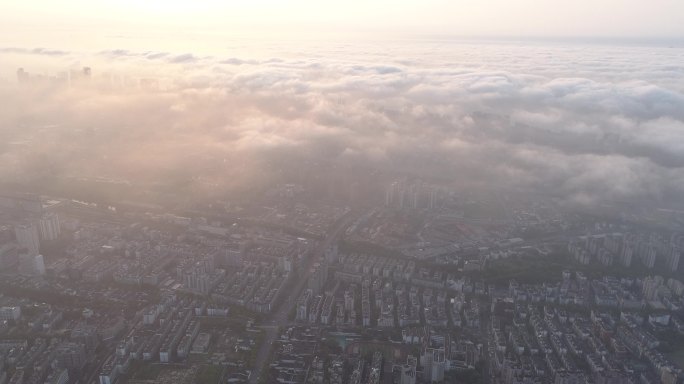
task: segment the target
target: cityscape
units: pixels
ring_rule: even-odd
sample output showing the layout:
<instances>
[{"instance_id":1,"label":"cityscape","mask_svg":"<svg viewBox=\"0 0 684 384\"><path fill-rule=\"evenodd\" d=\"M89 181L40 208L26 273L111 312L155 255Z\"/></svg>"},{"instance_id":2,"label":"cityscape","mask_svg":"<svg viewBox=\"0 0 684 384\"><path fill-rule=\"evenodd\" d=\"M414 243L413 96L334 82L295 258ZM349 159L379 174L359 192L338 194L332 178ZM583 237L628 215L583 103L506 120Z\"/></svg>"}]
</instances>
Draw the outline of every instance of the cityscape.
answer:
<instances>
[{"instance_id":1,"label":"cityscape","mask_svg":"<svg viewBox=\"0 0 684 384\"><path fill-rule=\"evenodd\" d=\"M200 0L0 0L0 384L684 384L684 0L401 0L260 0L238 1Z\"/></svg>"},{"instance_id":2,"label":"cityscape","mask_svg":"<svg viewBox=\"0 0 684 384\"><path fill-rule=\"evenodd\" d=\"M8 383L63 383L72 382L127 383L241 382L250 383L433 383L460 382L537 383L677 383L682 377L684 285L679 264L684 238L681 231L625 220L597 221L594 215L567 214L549 202L504 204L496 216L484 220L477 208L496 203L485 196L459 196L446 186L391 181L375 207L332 206L301 198L306 188L296 185L277 186L251 207L221 207L194 213L96 205L81 201L19 193L2 195L1 298L2 381ZM683 215L669 212L659 221L679 229Z\"/></svg>"}]
</instances>

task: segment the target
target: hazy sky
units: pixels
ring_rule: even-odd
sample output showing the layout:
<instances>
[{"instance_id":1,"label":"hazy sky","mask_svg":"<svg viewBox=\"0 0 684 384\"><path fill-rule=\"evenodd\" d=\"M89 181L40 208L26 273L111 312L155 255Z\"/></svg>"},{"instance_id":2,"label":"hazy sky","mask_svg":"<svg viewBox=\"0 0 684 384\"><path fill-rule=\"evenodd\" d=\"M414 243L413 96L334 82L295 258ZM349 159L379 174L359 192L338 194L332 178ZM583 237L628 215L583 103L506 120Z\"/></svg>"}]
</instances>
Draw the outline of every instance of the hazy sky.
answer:
<instances>
[{"instance_id":1,"label":"hazy sky","mask_svg":"<svg viewBox=\"0 0 684 384\"><path fill-rule=\"evenodd\" d=\"M417 35L434 34L490 36L543 36L684 37L684 2L680 0L575 0L571 1L549 0L350 0L340 1L318 0L253 0L245 1L223 0L122 0L114 1L92 0L32 0L24 1L0 0L0 30L7 40L12 39L35 44L61 37L60 32L68 31L76 43L110 33L137 35L172 28L183 28L184 32L211 31L228 34L258 34L279 37L285 34L314 37L321 33L376 33Z\"/></svg>"}]
</instances>

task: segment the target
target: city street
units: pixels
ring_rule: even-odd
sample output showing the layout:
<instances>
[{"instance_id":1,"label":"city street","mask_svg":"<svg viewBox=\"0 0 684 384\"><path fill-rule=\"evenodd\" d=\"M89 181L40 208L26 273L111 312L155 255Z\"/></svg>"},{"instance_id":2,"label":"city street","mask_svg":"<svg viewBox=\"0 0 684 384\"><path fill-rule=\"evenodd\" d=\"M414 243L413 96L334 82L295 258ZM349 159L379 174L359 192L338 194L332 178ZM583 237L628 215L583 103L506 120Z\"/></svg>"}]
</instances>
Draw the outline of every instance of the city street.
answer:
<instances>
[{"instance_id":1,"label":"city street","mask_svg":"<svg viewBox=\"0 0 684 384\"><path fill-rule=\"evenodd\" d=\"M336 242L356 216L351 211L341 218L335 228L317 247L302 267L302 274L283 302L264 322L264 330L265 334L257 353L254 365L254 369L249 379L250 384L257 384L264 371L265 367L272 350L273 345L279 334L279 326L287 324L289 315L292 311L302 290L304 289L311 274L311 267L317 262L321 260L324 255L326 250Z\"/></svg>"}]
</instances>

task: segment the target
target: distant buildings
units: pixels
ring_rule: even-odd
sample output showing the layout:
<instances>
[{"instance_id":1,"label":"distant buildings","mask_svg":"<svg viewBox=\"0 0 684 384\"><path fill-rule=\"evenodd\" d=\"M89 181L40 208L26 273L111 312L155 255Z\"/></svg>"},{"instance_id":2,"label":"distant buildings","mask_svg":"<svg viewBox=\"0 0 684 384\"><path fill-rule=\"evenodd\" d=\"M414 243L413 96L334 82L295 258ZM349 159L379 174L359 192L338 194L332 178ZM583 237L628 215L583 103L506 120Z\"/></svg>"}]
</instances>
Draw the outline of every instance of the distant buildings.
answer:
<instances>
[{"instance_id":1,"label":"distant buildings","mask_svg":"<svg viewBox=\"0 0 684 384\"><path fill-rule=\"evenodd\" d=\"M400 366L400 379L399 384L416 384L416 380L417 358L411 355L408 355L406 364Z\"/></svg>"},{"instance_id":2,"label":"distant buildings","mask_svg":"<svg viewBox=\"0 0 684 384\"><path fill-rule=\"evenodd\" d=\"M610 233L583 236L568 242L568 250L571 256L580 264L587 265L594 259L604 266L611 266L617 262L624 267L630 267L635 257L648 269L656 268L656 264L663 265L670 271L674 272L678 271L681 254L682 244L679 237L674 236L669 240L657 234L647 236L643 233L634 234Z\"/></svg>"},{"instance_id":3,"label":"distant buildings","mask_svg":"<svg viewBox=\"0 0 684 384\"><path fill-rule=\"evenodd\" d=\"M314 295L320 293L323 289L327 280L328 269L327 264L324 260L322 264L318 263L313 266L314 270L311 276L308 281L308 288L313 291Z\"/></svg>"},{"instance_id":4,"label":"distant buildings","mask_svg":"<svg viewBox=\"0 0 684 384\"><path fill-rule=\"evenodd\" d=\"M30 255L35 255L39 254L40 246L39 233L37 227L33 222L17 225L15 227L15 233L16 239L20 246L21 247L27 250Z\"/></svg>"},{"instance_id":5,"label":"distant buildings","mask_svg":"<svg viewBox=\"0 0 684 384\"><path fill-rule=\"evenodd\" d=\"M20 68L18 69L17 70L17 81L20 83L24 83L28 82L29 78L29 77L28 73L23 69L25 68Z\"/></svg>"},{"instance_id":6,"label":"distant buildings","mask_svg":"<svg viewBox=\"0 0 684 384\"><path fill-rule=\"evenodd\" d=\"M680 249L674 244L671 245L666 256L666 261L667 267L670 271L675 272L678 270L681 253Z\"/></svg>"},{"instance_id":7,"label":"distant buildings","mask_svg":"<svg viewBox=\"0 0 684 384\"><path fill-rule=\"evenodd\" d=\"M190 291L200 294L208 294L209 292L217 282L217 278L222 276L222 274L216 275L215 260L213 253L212 255L206 255L200 260L191 262L187 265L179 265L177 268L177 276L182 279L184 286Z\"/></svg>"},{"instance_id":8,"label":"distant buildings","mask_svg":"<svg viewBox=\"0 0 684 384\"><path fill-rule=\"evenodd\" d=\"M296 310L296 321L307 321L308 317L309 306L313 295L312 290L308 289L303 293L298 300Z\"/></svg>"},{"instance_id":9,"label":"distant buildings","mask_svg":"<svg viewBox=\"0 0 684 384\"><path fill-rule=\"evenodd\" d=\"M20 261L19 266L19 272L26 275L31 275L40 276L45 275L46 271L43 255L38 254L24 253L19 256Z\"/></svg>"},{"instance_id":10,"label":"distant buildings","mask_svg":"<svg viewBox=\"0 0 684 384\"><path fill-rule=\"evenodd\" d=\"M633 257L635 252L635 245L630 242L626 242L621 252L620 257L620 261L622 265L626 267L630 267L632 262Z\"/></svg>"},{"instance_id":11,"label":"distant buildings","mask_svg":"<svg viewBox=\"0 0 684 384\"><path fill-rule=\"evenodd\" d=\"M69 378L68 371L67 369L57 369L59 370L54 370L49 374L45 380L45 384L65 384L69 382Z\"/></svg>"},{"instance_id":12,"label":"distant buildings","mask_svg":"<svg viewBox=\"0 0 684 384\"><path fill-rule=\"evenodd\" d=\"M184 273L183 278L184 283L187 288L192 291L198 293L203 294L207 294L210 289L210 277L207 272L200 266L195 266L189 270Z\"/></svg>"},{"instance_id":13,"label":"distant buildings","mask_svg":"<svg viewBox=\"0 0 684 384\"><path fill-rule=\"evenodd\" d=\"M429 383L442 382L444 379L444 375L446 367L445 350L444 348L433 348L427 347L422 350L420 361L423 368L423 380Z\"/></svg>"},{"instance_id":14,"label":"distant buildings","mask_svg":"<svg viewBox=\"0 0 684 384\"><path fill-rule=\"evenodd\" d=\"M72 370L80 370L87 362L86 350L84 344L72 342L64 342L57 347L56 354L56 367Z\"/></svg>"},{"instance_id":15,"label":"distant buildings","mask_svg":"<svg viewBox=\"0 0 684 384\"><path fill-rule=\"evenodd\" d=\"M648 245L644 247L643 248L643 252L641 252L641 260L644 265L645 266L650 269L652 269L655 265L656 258L657 254L656 247L652 245Z\"/></svg>"},{"instance_id":16,"label":"distant buildings","mask_svg":"<svg viewBox=\"0 0 684 384\"><path fill-rule=\"evenodd\" d=\"M55 212L50 212L45 214L39 219L38 224L40 239L49 241L54 240L58 238L60 234L60 222L59 217Z\"/></svg>"},{"instance_id":17,"label":"distant buildings","mask_svg":"<svg viewBox=\"0 0 684 384\"><path fill-rule=\"evenodd\" d=\"M111 73L102 73L97 77L93 77L93 71L91 67L86 66L79 69L66 70L50 74L34 73L29 72L23 68L18 68L16 72L17 82L22 85L58 85L68 87L83 85L94 83L109 89L139 89L146 92L157 92L160 88L160 83L158 79L154 78L131 78L123 75L119 75Z\"/></svg>"},{"instance_id":18,"label":"distant buildings","mask_svg":"<svg viewBox=\"0 0 684 384\"><path fill-rule=\"evenodd\" d=\"M439 204L439 192L436 187L418 182L410 183L403 181L397 181L390 184L385 191L385 207L401 209L435 209Z\"/></svg>"},{"instance_id":19,"label":"distant buildings","mask_svg":"<svg viewBox=\"0 0 684 384\"><path fill-rule=\"evenodd\" d=\"M0 307L0 321L5 321L10 320L14 321L18 320L21 316L21 308L17 306L2 306L4 307Z\"/></svg>"},{"instance_id":20,"label":"distant buildings","mask_svg":"<svg viewBox=\"0 0 684 384\"><path fill-rule=\"evenodd\" d=\"M651 301L657 298L658 289L663 283L663 278L659 276L649 277L645 278L642 284L642 293L645 299Z\"/></svg>"},{"instance_id":21,"label":"distant buildings","mask_svg":"<svg viewBox=\"0 0 684 384\"><path fill-rule=\"evenodd\" d=\"M12 243L6 243L1 245L0 246L0 271L9 269L15 267L18 262L18 255L16 245Z\"/></svg>"},{"instance_id":22,"label":"distant buildings","mask_svg":"<svg viewBox=\"0 0 684 384\"><path fill-rule=\"evenodd\" d=\"M38 215L43 213L43 208L42 203L39 197L31 194L5 194L0 196L0 208L8 209L16 211L21 211L29 214Z\"/></svg>"}]
</instances>

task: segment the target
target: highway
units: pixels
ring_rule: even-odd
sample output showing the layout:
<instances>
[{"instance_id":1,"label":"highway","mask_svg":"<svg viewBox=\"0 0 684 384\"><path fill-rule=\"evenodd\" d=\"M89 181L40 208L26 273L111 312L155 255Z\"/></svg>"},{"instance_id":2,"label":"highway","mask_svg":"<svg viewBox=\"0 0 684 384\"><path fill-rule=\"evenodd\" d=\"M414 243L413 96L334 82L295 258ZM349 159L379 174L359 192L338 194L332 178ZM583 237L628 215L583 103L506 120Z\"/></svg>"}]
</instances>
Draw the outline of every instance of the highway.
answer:
<instances>
[{"instance_id":1,"label":"highway","mask_svg":"<svg viewBox=\"0 0 684 384\"><path fill-rule=\"evenodd\" d=\"M348 225L355 219L356 215L351 212L339 219L334 229L316 248L310 257L306 259L301 269L302 273L289 293L282 304L263 321L264 336L257 352L253 370L249 378L249 384L257 384L263 373L270 356L274 343L279 335L279 326L288 324L288 317L293 310L302 291L307 284L309 278L312 272L311 267L322 259L327 249L338 241L340 237L345 231Z\"/></svg>"}]
</instances>

